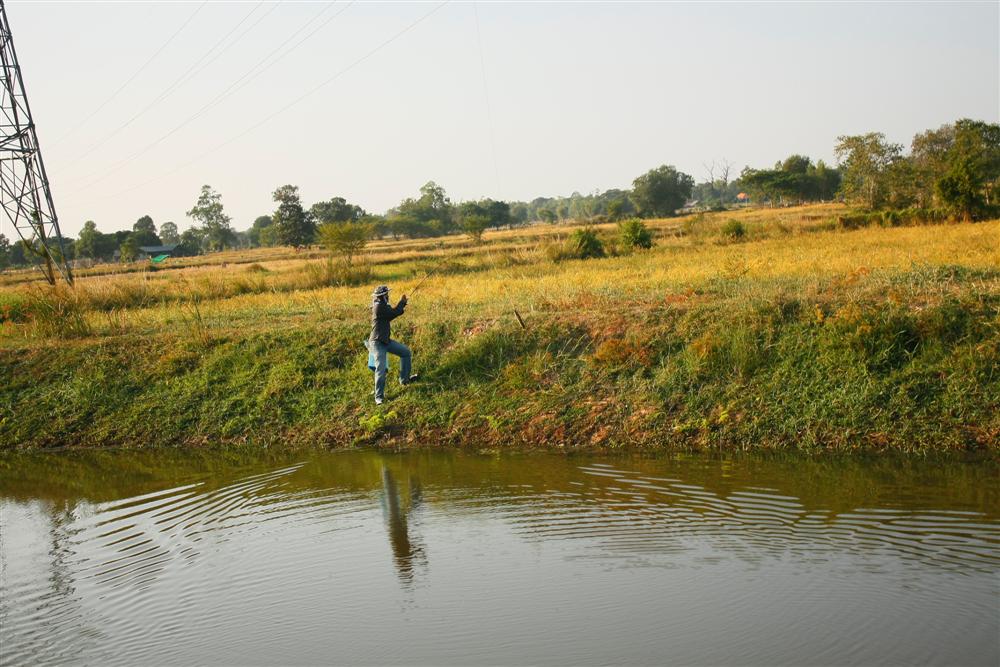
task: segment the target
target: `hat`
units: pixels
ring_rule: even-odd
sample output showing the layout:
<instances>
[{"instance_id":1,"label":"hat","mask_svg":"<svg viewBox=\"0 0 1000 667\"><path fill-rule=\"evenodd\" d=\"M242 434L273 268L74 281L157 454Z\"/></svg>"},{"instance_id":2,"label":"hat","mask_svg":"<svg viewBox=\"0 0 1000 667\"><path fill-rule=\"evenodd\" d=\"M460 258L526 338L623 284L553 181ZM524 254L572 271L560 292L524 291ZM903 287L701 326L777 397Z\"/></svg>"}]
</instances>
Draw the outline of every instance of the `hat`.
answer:
<instances>
[{"instance_id":1,"label":"hat","mask_svg":"<svg viewBox=\"0 0 1000 667\"><path fill-rule=\"evenodd\" d=\"M389 287L385 285L381 285L376 287L373 293L373 297L387 296L389 292Z\"/></svg>"}]
</instances>

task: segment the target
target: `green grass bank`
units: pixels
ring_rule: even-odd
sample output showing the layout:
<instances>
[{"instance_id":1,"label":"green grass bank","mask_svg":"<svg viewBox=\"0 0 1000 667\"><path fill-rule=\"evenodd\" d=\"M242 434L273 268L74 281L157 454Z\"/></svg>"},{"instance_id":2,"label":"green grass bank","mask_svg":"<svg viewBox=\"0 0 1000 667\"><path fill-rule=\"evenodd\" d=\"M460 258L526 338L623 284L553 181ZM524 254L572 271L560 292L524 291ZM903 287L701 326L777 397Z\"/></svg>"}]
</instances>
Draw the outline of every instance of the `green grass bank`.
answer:
<instances>
[{"instance_id":1,"label":"green grass bank","mask_svg":"<svg viewBox=\"0 0 1000 667\"><path fill-rule=\"evenodd\" d=\"M361 343L367 332L364 307L303 310L272 321L261 315L245 322L225 309L155 328L128 328L82 337L9 338L0 350L0 444L4 449L63 447L159 447L245 444L254 446L393 447L450 445L480 449L510 447L853 451L892 450L909 452L998 450L1000 432L1000 269L915 265L904 269L862 270L818 279L753 277L734 269L669 289L646 290L608 284L587 290L516 297L528 328L522 330L502 297L477 304L435 302L434 307L416 308L394 326L395 336L412 347L422 382L402 390L390 374L389 403L377 409L370 396L372 382Z\"/></svg>"}]
</instances>

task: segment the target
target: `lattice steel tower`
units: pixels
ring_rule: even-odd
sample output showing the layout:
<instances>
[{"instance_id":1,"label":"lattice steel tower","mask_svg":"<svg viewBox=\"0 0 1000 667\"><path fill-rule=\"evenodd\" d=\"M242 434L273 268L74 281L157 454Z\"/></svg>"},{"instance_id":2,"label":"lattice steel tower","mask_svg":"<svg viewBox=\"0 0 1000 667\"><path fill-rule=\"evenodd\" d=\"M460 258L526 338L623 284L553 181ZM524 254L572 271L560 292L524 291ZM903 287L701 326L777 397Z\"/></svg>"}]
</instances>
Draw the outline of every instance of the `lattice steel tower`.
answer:
<instances>
[{"instance_id":1,"label":"lattice steel tower","mask_svg":"<svg viewBox=\"0 0 1000 667\"><path fill-rule=\"evenodd\" d=\"M68 283L72 283L72 273L68 263L48 182L14 46L3 0L0 0L0 66L2 70L2 85L0 89L0 207L19 235L29 246L27 254L32 255L50 284L55 284L57 269Z\"/></svg>"}]
</instances>

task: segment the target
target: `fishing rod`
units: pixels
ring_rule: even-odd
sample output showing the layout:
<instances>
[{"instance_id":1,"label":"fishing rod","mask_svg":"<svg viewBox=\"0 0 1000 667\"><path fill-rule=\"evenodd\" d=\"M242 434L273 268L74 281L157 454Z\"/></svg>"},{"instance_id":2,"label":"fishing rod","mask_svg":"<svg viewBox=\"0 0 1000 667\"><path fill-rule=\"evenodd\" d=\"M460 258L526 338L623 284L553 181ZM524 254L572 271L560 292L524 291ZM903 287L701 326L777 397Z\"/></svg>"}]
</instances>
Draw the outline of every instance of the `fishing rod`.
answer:
<instances>
[{"instance_id":1,"label":"fishing rod","mask_svg":"<svg viewBox=\"0 0 1000 667\"><path fill-rule=\"evenodd\" d=\"M439 264L426 273L425 275L418 283L410 293L408 297L413 295L428 278L436 273L440 267L440 262Z\"/></svg>"}]
</instances>

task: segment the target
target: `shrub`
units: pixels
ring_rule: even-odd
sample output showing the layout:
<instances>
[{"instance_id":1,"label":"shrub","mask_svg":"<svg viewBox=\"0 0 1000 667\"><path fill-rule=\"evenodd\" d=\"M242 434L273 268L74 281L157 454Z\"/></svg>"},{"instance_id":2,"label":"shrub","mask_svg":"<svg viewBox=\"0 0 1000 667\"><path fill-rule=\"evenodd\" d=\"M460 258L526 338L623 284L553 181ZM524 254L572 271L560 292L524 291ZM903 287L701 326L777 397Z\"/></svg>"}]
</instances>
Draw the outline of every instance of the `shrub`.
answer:
<instances>
[{"instance_id":1,"label":"shrub","mask_svg":"<svg viewBox=\"0 0 1000 667\"><path fill-rule=\"evenodd\" d=\"M600 258L605 256L604 246L593 228L589 227L585 227L574 231L571 237L571 242L575 252L575 256L580 259L595 258Z\"/></svg>"},{"instance_id":2,"label":"shrub","mask_svg":"<svg viewBox=\"0 0 1000 667\"><path fill-rule=\"evenodd\" d=\"M466 234L477 244L481 243L483 234L487 227L490 221L488 217L483 215L473 214L464 217L460 224L462 231Z\"/></svg>"},{"instance_id":3,"label":"shrub","mask_svg":"<svg viewBox=\"0 0 1000 667\"><path fill-rule=\"evenodd\" d=\"M741 221L734 219L729 219L723 226L721 231L722 231L723 236L731 240L739 240L745 237L746 233L746 229L744 225Z\"/></svg>"},{"instance_id":4,"label":"shrub","mask_svg":"<svg viewBox=\"0 0 1000 667\"><path fill-rule=\"evenodd\" d=\"M354 257L362 252L373 234L373 226L367 223L355 222L325 223L318 228L319 243L332 252L340 254L347 264L351 264Z\"/></svg>"},{"instance_id":5,"label":"shrub","mask_svg":"<svg viewBox=\"0 0 1000 667\"><path fill-rule=\"evenodd\" d=\"M621 242L624 248L640 248L647 249L652 247L653 243L652 233L642 221L636 218L619 223Z\"/></svg>"},{"instance_id":6,"label":"shrub","mask_svg":"<svg viewBox=\"0 0 1000 667\"><path fill-rule=\"evenodd\" d=\"M903 223L904 219L900 212L893 210L887 210L882 212L881 221L882 226L891 227L899 226Z\"/></svg>"},{"instance_id":7,"label":"shrub","mask_svg":"<svg viewBox=\"0 0 1000 667\"><path fill-rule=\"evenodd\" d=\"M856 213L837 217L837 224L841 229L850 230L858 229L869 226L870 222L870 219L868 215L863 213Z\"/></svg>"}]
</instances>

